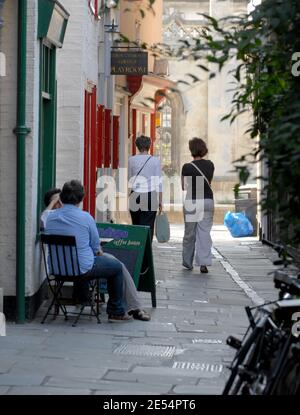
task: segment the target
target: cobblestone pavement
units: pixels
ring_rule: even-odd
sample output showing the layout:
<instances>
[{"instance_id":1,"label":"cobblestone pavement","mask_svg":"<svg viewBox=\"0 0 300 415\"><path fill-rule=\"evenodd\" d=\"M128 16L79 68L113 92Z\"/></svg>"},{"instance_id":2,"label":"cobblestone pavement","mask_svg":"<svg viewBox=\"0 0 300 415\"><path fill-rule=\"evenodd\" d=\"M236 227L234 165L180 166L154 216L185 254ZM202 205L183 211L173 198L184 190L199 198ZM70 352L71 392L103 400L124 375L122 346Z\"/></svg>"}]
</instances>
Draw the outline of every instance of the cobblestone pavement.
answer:
<instances>
[{"instance_id":1,"label":"cobblestone pavement","mask_svg":"<svg viewBox=\"0 0 300 415\"><path fill-rule=\"evenodd\" d=\"M172 238L168 244L153 243L157 289L157 309L151 309L150 293L141 293L146 309L151 312L152 318L150 322L135 321L124 324L108 323L103 309L101 325L96 325L95 319L81 318L76 328L61 318L42 325L39 320L46 309L41 308L35 320L24 325L7 324L7 337L0 337L0 394L51 395L65 394L76 395L177 394L220 394L229 373L227 366L235 354L226 344L226 339L229 334L241 336L248 324L244 307L263 300L276 298L276 291L273 287L272 276L267 274L275 269L271 261L274 257L273 250L263 246L254 238L232 239L224 227L213 227L214 259L209 274L200 274L198 268L191 271L184 270L181 265L181 244L183 227L175 225L171 229Z\"/></svg>"}]
</instances>

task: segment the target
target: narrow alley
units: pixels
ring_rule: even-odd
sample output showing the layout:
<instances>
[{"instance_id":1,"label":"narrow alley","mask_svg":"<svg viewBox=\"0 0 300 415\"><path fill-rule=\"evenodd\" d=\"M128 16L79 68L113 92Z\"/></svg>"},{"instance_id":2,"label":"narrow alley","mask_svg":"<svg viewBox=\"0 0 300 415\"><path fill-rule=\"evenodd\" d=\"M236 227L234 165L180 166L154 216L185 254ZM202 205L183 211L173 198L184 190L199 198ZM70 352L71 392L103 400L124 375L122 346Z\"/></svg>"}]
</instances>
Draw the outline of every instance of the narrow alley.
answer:
<instances>
[{"instance_id":1,"label":"narrow alley","mask_svg":"<svg viewBox=\"0 0 300 415\"><path fill-rule=\"evenodd\" d=\"M214 244L214 259L209 274L201 275L198 269L184 270L181 265L181 245L183 230L182 225L172 225L170 242L165 244L154 243L154 254L157 290L157 309L151 309L150 293L141 293L146 310L150 311L152 318L150 322L135 321L124 324L109 324L103 307L101 326L83 316L76 328L71 326L71 320L67 322L61 317L54 321L49 320L44 326L39 323L44 310L42 306L33 322L24 325L8 324L6 337L2 337L0 352L0 394L48 395L69 394L83 395L166 394L221 394L225 381L229 374L227 367L235 354L226 343L227 335L234 335L241 337L248 325L244 307L261 301L276 298L277 292L273 287L271 272L274 268L272 261L277 255L269 248L264 246L255 238L233 239L224 226L215 226L212 233Z\"/></svg>"}]
</instances>

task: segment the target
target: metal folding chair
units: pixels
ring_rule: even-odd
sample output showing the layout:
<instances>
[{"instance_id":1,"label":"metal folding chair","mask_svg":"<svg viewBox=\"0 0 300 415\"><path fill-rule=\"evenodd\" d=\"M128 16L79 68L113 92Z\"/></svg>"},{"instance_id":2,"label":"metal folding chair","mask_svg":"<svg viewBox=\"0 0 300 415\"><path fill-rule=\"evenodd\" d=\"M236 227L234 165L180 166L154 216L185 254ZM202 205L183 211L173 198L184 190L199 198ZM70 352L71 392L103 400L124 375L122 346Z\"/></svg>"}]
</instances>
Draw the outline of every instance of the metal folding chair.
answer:
<instances>
[{"instance_id":1,"label":"metal folding chair","mask_svg":"<svg viewBox=\"0 0 300 415\"><path fill-rule=\"evenodd\" d=\"M41 322L43 325L48 315L52 315L55 320L61 309L66 321L68 318L68 314L76 314L76 319L71 326L75 327L81 315L87 315L83 313L86 306L92 307L89 314L90 318L93 314L96 318L98 323L101 323L99 316L99 281L93 277L89 278L88 273L81 275L80 270L75 236L55 235L51 235L41 234L42 251L46 275L49 288L53 296L49 306ZM62 301L62 292L63 286L66 282L70 282L74 283L79 281L88 281L89 287L89 295L88 302L81 305L79 312L69 312ZM49 312L54 308L54 313Z\"/></svg>"}]
</instances>

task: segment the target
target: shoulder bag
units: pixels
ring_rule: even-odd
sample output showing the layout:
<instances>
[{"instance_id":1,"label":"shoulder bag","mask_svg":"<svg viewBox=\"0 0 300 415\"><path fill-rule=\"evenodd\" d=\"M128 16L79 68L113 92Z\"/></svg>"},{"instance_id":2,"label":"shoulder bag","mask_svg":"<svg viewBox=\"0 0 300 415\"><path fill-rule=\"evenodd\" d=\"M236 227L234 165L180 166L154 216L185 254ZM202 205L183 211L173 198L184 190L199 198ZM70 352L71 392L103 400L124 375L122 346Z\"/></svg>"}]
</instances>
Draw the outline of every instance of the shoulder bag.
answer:
<instances>
[{"instance_id":1,"label":"shoulder bag","mask_svg":"<svg viewBox=\"0 0 300 415\"><path fill-rule=\"evenodd\" d=\"M201 170L200 168L196 166L193 162L190 162L190 164L194 166L203 177L206 182L211 190L212 190L210 183L205 175Z\"/></svg>"},{"instance_id":2,"label":"shoulder bag","mask_svg":"<svg viewBox=\"0 0 300 415\"><path fill-rule=\"evenodd\" d=\"M135 184L136 179L143 169L152 156L150 155L149 157L142 166L136 175L131 187L133 188L134 182ZM131 190L130 194L134 191L132 190Z\"/></svg>"}]
</instances>

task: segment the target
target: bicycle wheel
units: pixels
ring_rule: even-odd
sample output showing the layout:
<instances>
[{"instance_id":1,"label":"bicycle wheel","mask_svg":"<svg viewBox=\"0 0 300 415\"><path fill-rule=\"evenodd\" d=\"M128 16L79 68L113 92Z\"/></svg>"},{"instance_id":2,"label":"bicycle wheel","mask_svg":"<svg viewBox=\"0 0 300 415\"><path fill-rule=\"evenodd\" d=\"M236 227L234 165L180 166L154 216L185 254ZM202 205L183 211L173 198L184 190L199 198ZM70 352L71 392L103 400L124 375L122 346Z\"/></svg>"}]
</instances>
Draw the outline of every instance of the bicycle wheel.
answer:
<instances>
[{"instance_id":1,"label":"bicycle wheel","mask_svg":"<svg viewBox=\"0 0 300 415\"><path fill-rule=\"evenodd\" d=\"M255 351L260 343L261 337L263 330L264 325L256 326L244 342L241 347L238 351L232 363L231 374L224 388L222 395L236 395L240 391L243 381L244 381L242 376L240 376L239 370L244 363L250 361L255 353Z\"/></svg>"},{"instance_id":2,"label":"bicycle wheel","mask_svg":"<svg viewBox=\"0 0 300 415\"><path fill-rule=\"evenodd\" d=\"M273 395L300 395L300 344L296 345L292 342L288 351L281 360L280 365L274 384L268 388L268 394Z\"/></svg>"}]
</instances>

